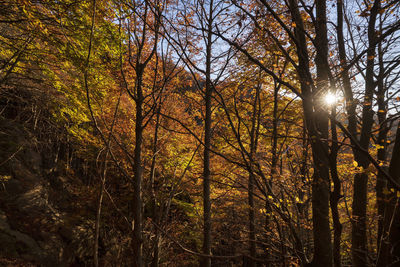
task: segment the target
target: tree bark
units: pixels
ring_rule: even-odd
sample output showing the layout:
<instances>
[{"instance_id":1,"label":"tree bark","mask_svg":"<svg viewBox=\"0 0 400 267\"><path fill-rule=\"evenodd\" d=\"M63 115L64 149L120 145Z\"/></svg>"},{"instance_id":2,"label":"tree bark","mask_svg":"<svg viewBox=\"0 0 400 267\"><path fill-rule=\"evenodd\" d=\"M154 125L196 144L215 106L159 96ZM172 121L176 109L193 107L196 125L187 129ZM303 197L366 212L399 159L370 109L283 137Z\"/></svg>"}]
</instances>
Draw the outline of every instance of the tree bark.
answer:
<instances>
[{"instance_id":1,"label":"tree bark","mask_svg":"<svg viewBox=\"0 0 400 267\"><path fill-rule=\"evenodd\" d=\"M253 259L251 259L256 257L256 253L255 232L255 213L254 198L253 193L254 195L254 174L252 171L249 175L248 189L248 193L249 215L249 250L251 258L249 259L249 267L256 267L256 263Z\"/></svg>"},{"instance_id":2,"label":"tree bark","mask_svg":"<svg viewBox=\"0 0 400 267\"><path fill-rule=\"evenodd\" d=\"M204 150L203 173L203 210L204 216L203 243L203 253L207 255L211 255L211 215L210 180L211 176L210 169L210 157L211 137L212 107L212 94L213 88L211 78L212 36L213 10L213 0L211 0L209 4L209 12L207 20L208 24L206 47L206 70L205 74L206 78L205 91L205 112L204 139ZM204 257L201 266L204 267L211 267L211 258Z\"/></svg>"},{"instance_id":3,"label":"tree bark","mask_svg":"<svg viewBox=\"0 0 400 267\"><path fill-rule=\"evenodd\" d=\"M338 207L338 204L341 197L341 183L338 172L337 167L337 157L339 149L337 132L336 129L336 123L334 119L330 119L331 126L331 130L332 142L330 154L329 156L330 160L330 166L331 176L333 183L334 190L331 193L330 197L330 201L332 216L334 232L333 249L333 259L335 267L341 267L341 249L340 251L341 243L342 225L340 222L340 215ZM332 118L336 118L336 105L334 104L331 110L331 114Z\"/></svg>"},{"instance_id":4,"label":"tree bark","mask_svg":"<svg viewBox=\"0 0 400 267\"><path fill-rule=\"evenodd\" d=\"M387 240L383 240L383 233L388 231L389 222L385 222L385 212L386 204L390 201L384 193L384 189L387 188L387 179L379 172L377 175L376 188L376 196L378 219L378 228L377 243L378 253L377 266L387 266L390 252ZM377 90L378 118L378 122L380 126L378 133L377 143L379 146L377 156L378 161L382 164L385 162L387 153L387 142L388 125L386 120L387 110L387 105L385 99L385 92L384 79L380 78L378 82ZM378 46L379 69L379 73L378 77L383 77L384 72L382 45L381 42ZM382 166L383 168L387 170L387 166Z\"/></svg>"},{"instance_id":5,"label":"tree bark","mask_svg":"<svg viewBox=\"0 0 400 267\"><path fill-rule=\"evenodd\" d=\"M376 266L397 266L400 262L400 248L399 244L400 236L400 220L399 218L400 214L398 193L391 184L392 183L388 182L386 188L388 192L385 197L386 202L385 207L381 237L378 258ZM398 182L400 181L400 125L399 123L396 133L396 137L389 168L389 175Z\"/></svg>"},{"instance_id":6,"label":"tree bark","mask_svg":"<svg viewBox=\"0 0 400 267\"><path fill-rule=\"evenodd\" d=\"M353 212L352 217L352 250L353 266L357 267L368 266L367 255L367 236L366 221L368 177L366 170L370 163L367 157L360 151L354 150L354 156L359 165L363 168L362 172L355 175L353 188L353 201L352 208ZM380 0L375 0L370 12L368 28L368 33L369 49L367 53L367 59L364 102L363 104L362 117L362 127L360 137L360 144L363 149L368 150L370 142L374 111L372 109L373 96L375 87L374 78L374 60L376 53L376 35L375 26Z\"/></svg>"},{"instance_id":7,"label":"tree bark","mask_svg":"<svg viewBox=\"0 0 400 267\"><path fill-rule=\"evenodd\" d=\"M157 106L156 123L154 132L153 149L153 154L150 172L151 195L152 197L152 216L153 222L160 226L160 220L159 211L157 207L156 190L155 177L156 157L157 151L158 137L160 118L161 100L158 107ZM159 267L160 242L160 238L161 238L159 229L155 226L155 239L153 245L154 246L153 253L153 257L151 267Z\"/></svg>"},{"instance_id":8,"label":"tree bark","mask_svg":"<svg viewBox=\"0 0 400 267\"><path fill-rule=\"evenodd\" d=\"M133 204L133 208L134 224L132 245L134 257L133 267L143 267L142 250L143 245L142 230L142 188L142 161L141 157L143 137L143 102L144 100L142 88L142 82L144 70L143 66L138 62L136 72L137 76L136 95L136 112L135 135L134 165L134 176L133 187L134 191Z\"/></svg>"},{"instance_id":9,"label":"tree bark","mask_svg":"<svg viewBox=\"0 0 400 267\"><path fill-rule=\"evenodd\" d=\"M329 83L328 46L327 31L326 0L320 0L316 2L316 17L317 19L315 27L316 33L316 49L317 51L315 61L317 69L317 81L316 92L314 92L314 110L311 123L315 124L317 128L310 127L309 133L311 133L311 142L314 164L314 174L312 186L312 198L314 246L314 253L313 266L332 266L332 249L330 228L329 215L330 182L329 171L329 155L328 144L323 140L328 140L328 118L326 110L321 109L318 96L328 93Z\"/></svg>"}]
</instances>

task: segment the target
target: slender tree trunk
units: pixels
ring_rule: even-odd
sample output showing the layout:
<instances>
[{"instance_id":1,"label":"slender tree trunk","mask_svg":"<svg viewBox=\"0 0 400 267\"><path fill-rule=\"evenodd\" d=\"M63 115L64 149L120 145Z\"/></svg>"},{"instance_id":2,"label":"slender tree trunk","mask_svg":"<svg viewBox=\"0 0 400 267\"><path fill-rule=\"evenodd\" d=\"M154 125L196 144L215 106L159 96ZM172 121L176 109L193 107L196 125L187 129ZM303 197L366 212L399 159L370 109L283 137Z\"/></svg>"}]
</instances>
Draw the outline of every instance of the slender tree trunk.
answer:
<instances>
[{"instance_id":1,"label":"slender tree trunk","mask_svg":"<svg viewBox=\"0 0 400 267\"><path fill-rule=\"evenodd\" d=\"M354 184L353 203L352 207L353 211L352 221L353 219L352 230L352 243L353 265L356 266L367 266L367 250L366 227L366 219L367 187L368 175L365 173L357 173L354 178ZM359 160L356 162L363 162L361 166L365 166L365 160Z\"/></svg>"},{"instance_id":2,"label":"slender tree trunk","mask_svg":"<svg viewBox=\"0 0 400 267\"><path fill-rule=\"evenodd\" d=\"M203 207L204 213L203 248L203 253L207 255L211 255L211 211L210 188L210 152L209 150L211 142L211 86L207 85L206 88L206 108L205 131L205 146L204 151L203 184ZM205 258L202 266L207 267L211 266L211 258ZM209 84L209 80L205 83Z\"/></svg>"},{"instance_id":3,"label":"slender tree trunk","mask_svg":"<svg viewBox=\"0 0 400 267\"><path fill-rule=\"evenodd\" d=\"M388 126L386 120L387 107L385 99L385 90L383 77L384 73L382 45L378 44L379 70L379 76L377 97L378 111L377 115L380 127L378 133L377 143L379 146L377 154L377 158L380 163L384 164L387 152L387 140ZM376 195L378 218L378 230L377 241L378 255L377 266L385 266L389 263L387 261L390 253L388 243L383 241L383 232L388 230L388 222L385 223L385 205L390 201L384 193L384 189L387 188L387 182L385 177L379 172L377 175L376 188ZM387 170L387 166L381 166ZM386 230L383 228L386 224Z\"/></svg>"},{"instance_id":4,"label":"slender tree trunk","mask_svg":"<svg viewBox=\"0 0 400 267\"><path fill-rule=\"evenodd\" d=\"M353 212L352 221L352 248L353 266L358 267L368 266L367 255L367 238L366 219L367 201L368 175L365 170L367 169L370 163L368 159L362 152L354 150L355 159L364 171L355 175L353 188L353 201L352 208ZM363 149L368 150L370 142L374 111L372 109L373 96L375 87L374 76L374 62L376 46L376 37L375 24L379 6L380 0L375 0L370 12L368 30L369 49L367 53L367 59L364 101L362 115L362 127L360 137L360 144Z\"/></svg>"},{"instance_id":5,"label":"slender tree trunk","mask_svg":"<svg viewBox=\"0 0 400 267\"><path fill-rule=\"evenodd\" d=\"M249 267L256 267L256 262L252 259L256 258L256 246L255 223L255 211L254 194L254 190L255 176L252 167L253 163L250 160L250 167L251 169L249 173L248 192L249 216L249 250L251 258L249 260ZM259 126L259 121L260 111L258 107L259 106L260 90L260 84L258 84L255 89L256 90L253 105L252 119L251 123L250 140L250 155L252 159L254 159L257 151L258 136Z\"/></svg>"},{"instance_id":6,"label":"slender tree trunk","mask_svg":"<svg viewBox=\"0 0 400 267\"><path fill-rule=\"evenodd\" d=\"M307 134L306 123L303 117L302 143L302 160L300 170L301 177L303 184L306 184L308 176L309 176L308 159L309 155L308 156L309 150L309 141L307 137ZM304 249L306 256L311 250L311 245L310 238L311 240L310 231L307 229L301 229L303 230L302 239L306 245ZM301 210L300 211L304 219L307 220L309 215L309 211L307 207L308 206L301 206ZM302 190L300 194L299 192L299 198L303 203L304 199L305 194Z\"/></svg>"},{"instance_id":7,"label":"slender tree trunk","mask_svg":"<svg viewBox=\"0 0 400 267\"><path fill-rule=\"evenodd\" d=\"M107 163L107 154L108 156L110 142L108 140L107 145L107 150L104 163L104 167L103 172L101 178L101 183L96 214L95 228L94 241L94 245L93 250L94 248L93 256L94 266L96 267L99 265L98 260L98 245L100 229L101 210L103 198L104 188L107 166L106 161ZM101 130L98 128L91 104L90 97L88 82L88 75L90 60L91 52L92 48L94 31L95 27L96 9L96 0L93 0L93 9L91 29L88 52L84 74L84 82L86 91L87 101L87 106L89 109L91 118L98 132L102 134ZM69 160L67 155L67 165ZM57 159L55 162L57 163Z\"/></svg>"},{"instance_id":8,"label":"slender tree trunk","mask_svg":"<svg viewBox=\"0 0 400 267\"><path fill-rule=\"evenodd\" d=\"M205 103L205 110L204 143L205 147L204 148L203 177L203 206L204 218L203 241L203 253L207 255L211 255L211 217L210 180L211 176L210 169L210 157L211 137L212 107L212 90L213 90L211 78L211 63L212 33L213 11L213 0L211 0L209 4L208 25L206 48L206 66ZM211 267L211 258L203 258L202 267Z\"/></svg>"},{"instance_id":9,"label":"slender tree trunk","mask_svg":"<svg viewBox=\"0 0 400 267\"><path fill-rule=\"evenodd\" d=\"M160 226L160 218L157 206L156 191L155 176L156 156L157 152L158 136L160 117L160 113L161 103L157 108L156 123L154 132L153 149L153 156L151 164L150 175L151 190L152 200L152 216L153 222ZM160 241L160 233L159 229L155 226L155 237L153 247L154 245L153 253L153 257L151 265L153 267L159 267Z\"/></svg>"},{"instance_id":10,"label":"slender tree trunk","mask_svg":"<svg viewBox=\"0 0 400 267\"><path fill-rule=\"evenodd\" d=\"M100 229L101 213L102 205L104 193L106 176L106 161L104 164L104 168L100 181L99 195L98 199L96 215L95 227L94 246L94 266L97 267L99 266L98 249L99 251L99 241Z\"/></svg>"},{"instance_id":11,"label":"slender tree trunk","mask_svg":"<svg viewBox=\"0 0 400 267\"><path fill-rule=\"evenodd\" d=\"M385 207L379 252L376 266L398 266L400 263L400 248L399 244L400 236L400 220L399 218L400 214L398 193L388 181L387 186L388 193L385 197L386 202ZM389 174L398 182L400 182L400 125L399 123L396 133L396 137L391 160L389 167Z\"/></svg>"},{"instance_id":12,"label":"slender tree trunk","mask_svg":"<svg viewBox=\"0 0 400 267\"><path fill-rule=\"evenodd\" d=\"M334 232L333 249L333 259L335 267L341 267L341 255L340 250L342 229L342 225L340 222L340 215L338 207L338 204L341 197L341 184L338 173L337 166L337 157L339 149L338 142L336 127L336 123L333 118L331 121L331 128L332 142L330 154L330 167L332 180L334 185L334 189L331 193L330 200L332 216ZM336 105L333 105L331 114L334 119L336 115Z\"/></svg>"},{"instance_id":13,"label":"slender tree trunk","mask_svg":"<svg viewBox=\"0 0 400 267\"><path fill-rule=\"evenodd\" d=\"M142 196L141 192L142 182L142 162L141 157L143 137L143 101L142 82L144 70L143 66L138 62L136 72L137 76L136 97L135 101L136 103L136 113L135 136L134 164L134 188L133 211L134 221L133 238L132 243L134 258L134 267L143 267L142 250L143 243L142 234Z\"/></svg>"},{"instance_id":14,"label":"slender tree trunk","mask_svg":"<svg viewBox=\"0 0 400 267\"><path fill-rule=\"evenodd\" d=\"M255 232L255 216L254 197L253 195L254 191L254 174L255 173L251 172L249 173L248 192L249 216L249 250L251 258L249 260L249 267L254 267L256 266L256 262L251 259L256 257L256 253Z\"/></svg>"},{"instance_id":15,"label":"slender tree trunk","mask_svg":"<svg viewBox=\"0 0 400 267\"><path fill-rule=\"evenodd\" d=\"M337 27L338 47L340 62L341 69L342 69L340 77L341 78L346 102L346 106L348 122L348 129L351 134L357 139L357 129L356 106L356 102L354 101L353 92L351 86L350 76L347 67L347 61L345 43L343 31L343 0L338 0L337 5L337 22L338 26Z\"/></svg>"},{"instance_id":16,"label":"slender tree trunk","mask_svg":"<svg viewBox=\"0 0 400 267\"><path fill-rule=\"evenodd\" d=\"M352 254L354 266L367 266L367 249L366 226L367 187L368 175L364 172L355 175L354 182L353 202L352 237ZM366 86L362 118L362 127L360 141L361 146L365 149L368 149L370 140L373 120L372 101L374 86L374 82L373 77L374 73L375 41L375 23L377 12L377 6L379 1L375 1L374 5L372 9L368 29L368 34L370 50L368 50L367 55ZM339 58L340 56L341 64L343 70L341 74L346 102L346 106L348 117L348 129L354 138L358 138L357 130L356 109L356 104L353 98L353 93L351 88L349 74L347 68L347 64L346 53L343 34L343 0L338 0L337 10L338 24L337 32L338 36ZM369 166L369 161L359 150L353 149L354 157L358 164L365 169Z\"/></svg>"},{"instance_id":17,"label":"slender tree trunk","mask_svg":"<svg viewBox=\"0 0 400 267\"><path fill-rule=\"evenodd\" d=\"M277 172L278 158L277 148L278 146L278 95L280 86L275 83L274 90L273 118L272 125L273 123L272 136L271 161L270 180L266 182L269 183L269 187L272 188L272 182ZM271 225L271 209L269 199L266 199L266 212L267 210L265 221L265 230L267 235L266 242L266 261L267 259L266 267L270 266L271 254L271 250L268 237L268 231L270 231Z\"/></svg>"}]
</instances>

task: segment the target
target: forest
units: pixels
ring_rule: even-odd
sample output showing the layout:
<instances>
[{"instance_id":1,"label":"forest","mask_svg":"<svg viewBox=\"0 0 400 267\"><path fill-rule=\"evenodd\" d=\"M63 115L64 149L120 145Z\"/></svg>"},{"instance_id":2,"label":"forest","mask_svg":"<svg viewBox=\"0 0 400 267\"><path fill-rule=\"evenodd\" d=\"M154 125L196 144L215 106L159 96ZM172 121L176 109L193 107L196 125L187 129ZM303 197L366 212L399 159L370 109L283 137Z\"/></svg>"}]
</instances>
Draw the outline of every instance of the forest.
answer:
<instances>
[{"instance_id":1,"label":"forest","mask_svg":"<svg viewBox=\"0 0 400 267\"><path fill-rule=\"evenodd\" d=\"M400 266L400 2L396 0L0 0L0 266L152 266L220 266L267 267L280 266L337 267Z\"/></svg>"}]
</instances>

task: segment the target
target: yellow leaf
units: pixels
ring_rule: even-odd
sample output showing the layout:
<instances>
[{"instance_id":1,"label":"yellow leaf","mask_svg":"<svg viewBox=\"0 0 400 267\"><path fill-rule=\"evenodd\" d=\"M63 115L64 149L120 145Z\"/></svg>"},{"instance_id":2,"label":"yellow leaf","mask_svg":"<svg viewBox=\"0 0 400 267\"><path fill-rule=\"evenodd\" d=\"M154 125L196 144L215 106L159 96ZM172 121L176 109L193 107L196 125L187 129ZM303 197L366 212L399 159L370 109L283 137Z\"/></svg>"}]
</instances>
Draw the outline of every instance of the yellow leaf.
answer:
<instances>
[{"instance_id":1,"label":"yellow leaf","mask_svg":"<svg viewBox=\"0 0 400 267\"><path fill-rule=\"evenodd\" d=\"M382 192L385 196L386 195L390 194L390 191L385 187Z\"/></svg>"},{"instance_id":2,"label":"yellow leaf","mask_svg":"<svg viewBox=\"0 0 400 267\"><path fill-rule=\"evenodd\" d=\"M11 179L11 176L7 175L0 175L0 181L5 182L3 181L7 181Z\"/></svg>"},{"instance_id":3,"label":"yellow leaf","mask_svg":"<svg viewBox=\"0 0 400 267\"><path fill-rule=\"evenodd\" d=\"M354 167L358 167L358 163L355 161L353 161L353 165Z\"/></svg>"}]
</instances>

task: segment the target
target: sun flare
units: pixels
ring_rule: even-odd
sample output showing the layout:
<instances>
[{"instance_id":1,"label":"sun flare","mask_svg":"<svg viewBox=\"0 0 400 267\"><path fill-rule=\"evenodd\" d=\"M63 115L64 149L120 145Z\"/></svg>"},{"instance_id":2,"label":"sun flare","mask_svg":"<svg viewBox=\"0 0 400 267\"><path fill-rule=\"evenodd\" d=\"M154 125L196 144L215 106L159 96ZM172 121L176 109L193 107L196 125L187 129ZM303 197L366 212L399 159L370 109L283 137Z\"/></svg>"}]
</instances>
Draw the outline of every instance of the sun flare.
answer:
<instances>
[{"instance_id":1,"label":"sun flare","mask_svg":"<svg viewBox=\"0 0 400 267\"><path fill-rule=\"evenodd\" d=\"M336 95L330 92L326 94L324 98L325 103L329 105L332 105L336 103L337 99Z\"/></svg>"}]
</instances>

